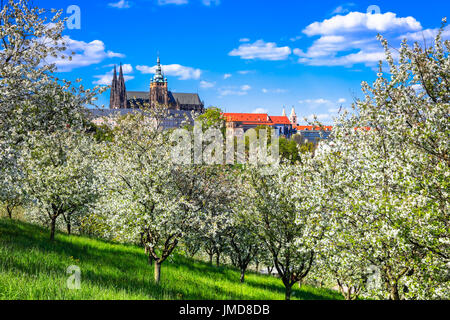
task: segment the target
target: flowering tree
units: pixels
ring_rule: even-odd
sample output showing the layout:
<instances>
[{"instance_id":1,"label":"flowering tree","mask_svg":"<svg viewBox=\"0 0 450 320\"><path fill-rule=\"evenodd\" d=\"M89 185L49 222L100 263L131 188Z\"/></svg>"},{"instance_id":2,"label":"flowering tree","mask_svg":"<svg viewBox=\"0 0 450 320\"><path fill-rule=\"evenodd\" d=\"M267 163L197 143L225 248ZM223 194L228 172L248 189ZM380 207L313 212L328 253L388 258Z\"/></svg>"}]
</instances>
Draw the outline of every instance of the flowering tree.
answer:
<instances>
[{"instance_id":1,"label":"flowering tree","mask_svg":"<svg viewBox=\"0 0 450 320\"><path fill-rule=\"evenodd\" d=\"M348 236L352 236L345 232L340 233L336 230L332 231L330 229L320 243L321 250L319 250L313 274L323 282L330 283L335 283L346 300L356 300L359 296L364 294L369 285L376 285L376 277L370 278L370 263L356 254L351 249L351 245ZM328 223L334 228L335 228L335 223ZM373 281L373 284L368 282Z\"/></svg>"},{"instance_id":2,"label":"flowering tree","mask_svg":"<svg viewBox=\"0 0 450 320\"><path fill-rule=\"evenodd\" d=\"M239 268L241 273L240 278L240 282L244 284L245 278L245 273L247 269L249 264L255 259L258 252L261 248L261 242L257 236L250 231L250 226L239 218L240 217L235 217L234 222L231 228L229 229L227 238L229 242L230 248L230 257L234 265Z\"/></svg>"},{"instance_id":3,"label":"flowering tree","mask_svg":"<svg viewBox=\"0 0 450 320\"><path fill-rule=\"evenodd\" d=\"M98 208L100 215L104 215L109 226L107 236L118 240L135 242L141 239L151 256L155 261L155 281L159 283L161 264L168 258L175 248L182 234L183 225L190 218L182 215L179 204L180 198L173 184L172 169L167 141L167 134L156 127L144 114L136 113L116 119L117 124L113 143L106 144L102 150L104 161L99 169L101 174L107 182L103 189L103 196Z\"/></svg>"},{"instance_id":4,"label":"flowering tree","mask_svg":"<svg viewBox=\"0 0 450 320\"><path fill-rule=\"evenodd\" d=\"M234 213L234 202L237 196L237 190L235 182L235 173L233 169L227 166L217 165L204 165L184 169L187 169L184 173L178 176L183 179L177 182L181 192L185 194L191 194L191 199L195 201L202 201L203 203L196 206L202 209L198 216L200 223L195 226L188 234L201 242L203 250L209 255L210 263L212 263L213 256L216 255L216 265L219 266L222 253L228 250L229 244L227 234L231 226ZM183 185L179 184L183 181Z\"/></svg>"},{"instance_id":5,"label":"flowering tree","mask_svg":"<svg viewBox=\"0 0 450 320\"><path fill-rule=\"evenodd\" d=\"M88 205L96 201L97 187L94 173L95 159L92 150L93 140L89 137L84 135L79 132L68 129L69 130L55 132L51 134L40 134L36 132L29 137L22 160L25 178L24 188L27 196L37 208L37 215L47 217L51 228L50 239L54 241L57 219L64 214L67 223L72 214L88 210Z\"/></svg>"},{"instance_id":6,"label":"flowering tree","mask_svg":"<svg viewBox=\"0 0 450 320\"><path fill-rule=\"evenodd\" d=\"M59 80L53 74L56 69L55 65L46 62L48 58L55 57L71 59L60 53L67 49L62 36L65 21L61 19L61 12L54 11L48 19L49 14L46 10L33 7L29 0L9 0L2 2L0 14L0 168L1 175L0 182L0 198L5 204L10 215L14 207L22 204L24 199L20 182L23 177L23 173L19 164L21 153L30 132L36 131L47 132L52 132L63 129L69 124L73 127L80 125L84 122L84 112L85 104L91 103L100 89L86 90L82 87L75 89L71 83Z\"/></svg>"},{"instance_id":7,"label":"flowering tree","mask_svg":"<svg viewBox=\"0 0 450 320\"><path fill-rule=\"evenodd\" d=\"M60 17L62 12L56 12L49 20L45 18L48 13L44 9L32 8L28 0L9 0L0 13L0 116L0 142L8 146L11 153L14 151L13 146L20 145L28 131L41 130L52 131L63 128L68 124L82 121L81 117L84 111L84 104L92 102L98 88L93 90L75 89L70 82L59 81L53 74L56 70L55 64L46 63L46 59L50 57L62 57L61 51L67 50L62 36L64 21Z\"/></svg>"},{"instance_id":8,"label":"flowering tree","mask_svg":"<svg viewBox=\"0 0 450 320\"><path fill-rule=\"evenodd\" d=\"M24 203L24 197L22 187L22 173L18 167L17 158L13 155L10 152L4 144L5 149L0 150L1 155L0 156L1 160L0 171L0 203L4 204L7 213L10 219L12 219L13 211Z\"/></svg>"},{"instance_id":9,"label":"flowering tree","mask_svg":"<svg viewBox=\"0 0 450 320\"><path fill-rule=\"evenodd\" d=\"M314 262L317 243L323 233L320 221L322 220L318 206L315 202L314 198L309 195L312 177L307 163L311 160L306 155L303 164L297 166L281 165L274 175L261 174L258 168L249 169L249 176L245 178L249 183L247 193L247 199L252 199L251 206L247 206L245 216L260 239L271 253L274 265L285 287L285 297L289 301L293 285L307 276Z\"/></svg>"},{"instance_id":10,"label":"flowering tree","mask_svg":"<svg viewBox=\"0 0 450 320\"><path fill-rule=\"evenodd\" d=\"M339 221L341 231L356 261L367 261L379 270L382 284L375 292L367 292L373 297L384 297L392 299L411 298L448 298L448 275L450 227L448 189L450 178L448 157L449 133L449 41L442 42L441 33L436 38L434 46L423 49L417 44L412 48L404 41L399 52L398 64L394 59L387 42L380 37L385 49L389 68L388 79L381 66L377 79L372 86L363 83L365 98L354 105L355 111L351 116L344 114L337 122L332 135L332 141L322 145L318 157L326 156L327 171L331 174L325 187L335 197L330 202L335 221Z\"/></svg>"},{"instance_id":11,"label":"flowering tree","mask_svg":"<svg viewBox=\"0 0 450 320\"><path fill-rule=\"evenodd\" d=\"M220 200L224 190L220 183L221 179L211 179L211 172L200 166L180 165L171 160L172 144L170 131L160 129L161 119L168 117L166 108L145 109L145 105L143 110L116 120L117 124L113 143L106 143L103 151L105 159L100 171L108 182L103 190L104 196L98 208L101 214L107 216L109 237L124 241L142 241L155 264L155 282L160 282L161 266L169 257L186 234L190 239L192 230L203 228L205 212Z\"/></svg>"}]
</instances>

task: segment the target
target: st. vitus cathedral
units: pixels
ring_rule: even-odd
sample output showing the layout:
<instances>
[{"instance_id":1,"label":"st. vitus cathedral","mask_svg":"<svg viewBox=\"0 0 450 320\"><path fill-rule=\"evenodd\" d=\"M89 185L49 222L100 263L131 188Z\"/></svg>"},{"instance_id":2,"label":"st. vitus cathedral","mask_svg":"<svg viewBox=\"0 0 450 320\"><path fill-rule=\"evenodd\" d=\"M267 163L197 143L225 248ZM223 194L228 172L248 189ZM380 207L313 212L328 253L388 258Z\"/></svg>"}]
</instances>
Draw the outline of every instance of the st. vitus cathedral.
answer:
<instances>
[{"instance_id":1,"label":"st. vitus cathedral","mask_svg":"<svg viewBox=\"0 0 450 320\"><path fill-rule=\"evenodd\" d=\"M200 99L199 94L189 93L175 93L168 90L168 80L163 76L159 56L157 62L156 72L151 82L149 92L135 91L127 91L126 89L122 66L120 66L119 74L118 78L116 67L114 68L114 72L111 89L110 102L110 109L122 109L137 108L141 105L145 104L150 106L161 105L167 106L169 109L174 110L193 111L202 113L204 110L204 104Z\"/></svg>"}]
</instances>

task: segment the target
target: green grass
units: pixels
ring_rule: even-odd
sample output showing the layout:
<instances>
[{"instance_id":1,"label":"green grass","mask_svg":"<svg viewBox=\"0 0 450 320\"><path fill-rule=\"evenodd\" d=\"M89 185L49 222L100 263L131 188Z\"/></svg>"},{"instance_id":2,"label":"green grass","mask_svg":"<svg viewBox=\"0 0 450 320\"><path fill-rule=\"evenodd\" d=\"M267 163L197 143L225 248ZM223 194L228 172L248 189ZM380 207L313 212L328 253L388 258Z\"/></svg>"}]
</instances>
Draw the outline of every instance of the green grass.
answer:
<instances>
[{"instance_id":1,"label":"green grass","mask_svg":"<svg viewBox=\"0 0 450 320\"><path fill-rule=\"evenodd\" d=\"M247 275L245 284L239 284L239 272L231 267L215 267L203 262L186 258L180 255L176 255L162 265L161 282L159 286L153 282L153 267L147 264L146 256L141 248L135 246L118 244L91 238L58 234L53 243L48 240L49 232L41 227L0 217L0 299L38 299L42 300L71 299L200 299L222 300L245 299L280 300L284 298L284 287L279 279L253 273ZM301 290L295 286L293 299L342 299L337 292L305 286ZM81 269L81 290L68 290L66 283L68 276L65 271L69 265L78 265Z\"/></svg>"}]
</instances>

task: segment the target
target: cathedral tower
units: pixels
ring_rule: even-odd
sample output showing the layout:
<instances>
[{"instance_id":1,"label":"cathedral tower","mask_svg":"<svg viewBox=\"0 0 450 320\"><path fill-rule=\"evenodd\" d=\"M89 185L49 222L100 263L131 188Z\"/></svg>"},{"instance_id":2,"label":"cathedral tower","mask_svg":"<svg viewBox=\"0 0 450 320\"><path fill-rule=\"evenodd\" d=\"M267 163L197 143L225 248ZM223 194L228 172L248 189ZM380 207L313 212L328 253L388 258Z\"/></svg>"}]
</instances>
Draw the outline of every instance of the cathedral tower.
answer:
<instances>
[{"instance_id":1,"label":"cathedral tower","mask_svg":"<svg viewBox=\"0 0 450 320\"><path fill-rule=\"evenodd\" d=\"M120 65L119 77L117 77L117 69L115 65L111 89L110 100L110 109L123 109L127 108L127 98L125 82L124 78L122 65Z\"/></svg>"},{"instance_id":2,"label":"cathedral tower","mask_svg":"<svg viewBox=\"0 0 450 320\"><path fill-rule=\"evenodd\" d=\"M119 106L117 100L117 70L115 65L114 67L114 71L112 83L111 87L110 98L110 107L111 109L115 109L119 108Z\"/></svg>"},{"instance_id":3,"label":"cathedral tower","mask_svg":"<svg viewBox=\"0 0 450 320\"><path fill-rule=\"evenodd\" d=\"M168 84L167 79L165 79L162 73L162 68L160 63L160 59L158 56L157 63L156 72L154 77L152 80L150 87L150 106L153 107L157 105L161 105L168 106L169 104L169 99Z\"/></svg>"},{"instance_id":4,"label":"cathedral tower","mask_svg":"<svg viewBox=\"0 0 450 320\"><path fill-rule=\"evenodd\" d=\"M121 63L120 68L118 83L118 88L119 98L120 108L127 108L127 98L125 82L123 72L122 64Z\"/></svg>"}]
</instances>

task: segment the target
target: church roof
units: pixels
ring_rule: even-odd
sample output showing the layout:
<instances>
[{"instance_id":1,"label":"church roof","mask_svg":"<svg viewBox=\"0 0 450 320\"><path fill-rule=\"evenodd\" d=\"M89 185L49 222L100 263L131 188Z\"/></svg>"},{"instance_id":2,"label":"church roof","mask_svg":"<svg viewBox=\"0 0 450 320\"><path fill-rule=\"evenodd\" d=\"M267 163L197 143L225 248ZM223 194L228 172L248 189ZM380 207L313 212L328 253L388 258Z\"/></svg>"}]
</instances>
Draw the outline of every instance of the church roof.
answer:
<instances>
[{"instance_id":1,"label":"church roof","mask_svg":"<svg viewBox=\"0 0 450 320\"><path fill-rule=\"evenodd\" d=\"M169 99L175 103L179 103L181 105L202 105L202 103L198 94L190 93L177 93L169 92ZM148 92L138 91L127 91L127 100L139 99L142 100L149 100L149 94Z\"/></svg>"},{"instance_id":2,"label":"church roof","mask_svg":"<svg viewBox=\"0 0 450 320\"><path fill-rule=\"evenodd\" d=\"M290 125L291 123L287 116L270 116L270 118L274 124L277 124Z\"/></svg>"},{"instance_id":3,"label":"church roof","mask_svg":"<svg viewBox=\"0 0 450 320\"><path fill-rule=\"evenodd\" d=\"M148 100L150 99L149 94L149 92L137 91L127 91L127 100L140 99L144 100Z\"/></svg>"},{"instance_id":4,"label":"church roof","mask_svg":"<svg viewBox=\"0 0 450 320\"><path fill-rule=\"evenodd\" d=\"M179 93L169 92L169 96L175 101L181 105L202 105L202 103L198 94L192 93Z\"/></svg>"},{"instance_id":5,"label":"church roof","mask_svg":"<svg viewBox=\"0 0 450 320\"><path fill-rule=\"evenodd\" d=\"M245 113L223 113L223 116L227 122L260 122L269 123L270 121L268 114Z\"/></svg>"},{"instance_id":6,"label":"church roof","mask_svg":"<svg viewBox=\"0 0 450 320\"><path fill-rule=\"evenodd\" d=\"M228 122L241 122L242 124L266 125L272 126L273 125L291 125L290 120L285 116L270 116L267 114L242 113L223 113L224 119Z\"/></svg>"}]
</instances>

